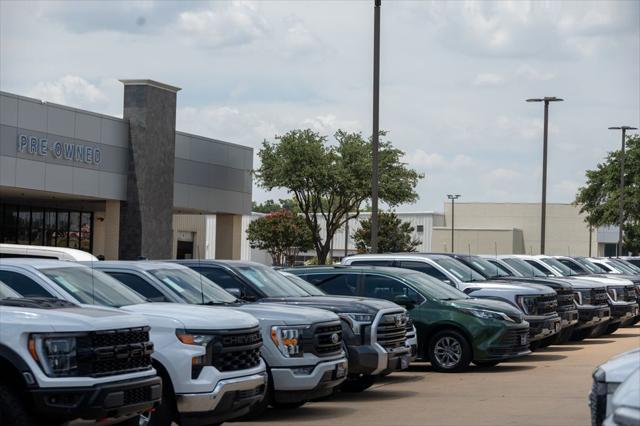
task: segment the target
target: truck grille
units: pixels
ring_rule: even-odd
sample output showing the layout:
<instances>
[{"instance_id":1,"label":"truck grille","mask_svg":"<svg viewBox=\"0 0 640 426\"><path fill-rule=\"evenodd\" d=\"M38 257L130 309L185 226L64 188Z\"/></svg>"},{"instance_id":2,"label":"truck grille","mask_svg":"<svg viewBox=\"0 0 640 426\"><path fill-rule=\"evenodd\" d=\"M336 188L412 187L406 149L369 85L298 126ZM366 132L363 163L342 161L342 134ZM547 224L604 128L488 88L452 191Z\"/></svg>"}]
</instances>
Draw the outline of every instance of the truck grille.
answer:
<instances>
[{"instance_id":1,"label":"truck grille","mask_svg":"<svg viewBox=\"0 0 640 426\"><path fill-rule=\"evenodd\" d=\"M257 328L242 331L242 332L235 331L219 335L213 346L213 355L212 366L222 372L235 371L257 367L260 363L260 350L262 346L262 340L259 328Z\"/></svg>"},{"instance_id":2,"label":"truck grille","mask_svg":"<svg viewBox=\"0 0 640 426\"><path fill-rule=\"evenodd\" d=\"M626 286L624 289L624 296L622 300L630 302L635 302L636 300L636 291L635 286L631 285L633 286Z\"/></svg>"},{"instance_id":3,"label":"truck grille","mask_svg":"<svg viewBox=\"0 0 640 426\"><path fill-rule=\"evenodd\" d=\"M407 316L403 313L392 313L383 315L377 327L377 342L388 351L400 347L404 347L405 345L407 329Z\"/></svg>"},{"instance_id":4,"label":"truck grille","mask_svg":"<svg viewBox=\"0 0 640 426\"><path fill-rule=\"evenodd\" d=\"M411 318L409 317L407 317L406 330L406 337L407 339L415 337L415 334L413 328L413 322Z\"/></svg>"},{"instance_id":5,"label":"truck grille","mask_svg":"<svg viewBox=\"0 0 640 426\"><path fill-rule=\"evenodd\" d=\"M574 294L572 289L556 289L558 306L557 310L560 311L575 310L576 308L574 302Z\"/></svg>"},{"instance_id":6,"label":"truck grille","mask_svg":"<svg viewBox=\"0 0 640 426\"><path fill-rule=\"evenodd\" d=\"M591 304L596 305L607 305L608 303L607 294L605 289L592 289L591 292Z\"/></svg>"},{"instance_id":7,"label":"truck grille","mask_svg":"<svg viewBox=\"0 0 640 426\"><path fill-rule=\"evenodd\" d=\"M313 352L319 356L329 356L341 352L343 340L342 335L342 329L340 324L335 324L331 325L321 325L316 328L313 337Z\"/></svg>"},{"instance_id":8,"label":"truck grille","mask_svg":"<svg viewBox=\"0 0 640 426\"><path fill-rule=\"evenodd\" d=\"M540 296L536 299L537 315L544 315L556 312L558 305L557 295L546 295L544 296Z\"/></svg>"},{"instance_id":9,"label":"truck grille","mask_svg":"<svg viewBox=\"0 0 640 426\"><path fill-rule=\"evenodd\" d=\"M149 340L149 327L131 328L93 332L77 338L77 356L78 368L80 375L94 377L98 377L121 374L144 370L151 368L151 355L153 351L153 344Z\"/></svg>"},{"instance_id":10,"label":"truck grille","mask_svg":"<svg viewBox=\"0 0 640 426\"><path fill-rule=\"evenodd\" d=\"M141 387L132 389L128 389L124 391L124 405L136 404L152 400L151 392L151 388L152 387L148 386Z\"/></svg>"}]
</instances>

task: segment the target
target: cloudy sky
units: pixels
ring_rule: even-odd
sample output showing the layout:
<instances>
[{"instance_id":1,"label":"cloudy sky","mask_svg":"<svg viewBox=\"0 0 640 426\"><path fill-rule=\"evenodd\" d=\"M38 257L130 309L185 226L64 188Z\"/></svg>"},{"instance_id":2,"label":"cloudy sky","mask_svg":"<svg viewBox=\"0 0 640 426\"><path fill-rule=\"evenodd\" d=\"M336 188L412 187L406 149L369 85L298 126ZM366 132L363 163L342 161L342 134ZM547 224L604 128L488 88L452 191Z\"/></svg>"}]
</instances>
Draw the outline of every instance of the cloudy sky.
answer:
<instances>
[{"instance_id":1,"label":"cloudy sky","mask_svg":"<svg viewBox=\"0 0 640 426\"><path fill-rule=\"evenodd\" d=\"M542 145L542 105L523 102L528 97L559 96L567 101L550 106L549 201L571 202L577 187L584 182L584 170L595 166L609 150L619 147L619 136L606 127L621 124L640 125L640 1L573 2L547 1L523 2L402 1L382 0L381 128L389 130L392 142L406 152L406 162L427 175L418 188L421 200L400 210L441 210L447 193L460 193L465 201L537 201L540 197ZM0 90L118 116L122 109L121 78L151 78L180 87L177 129L259 148L260 143L290 129L308 127L330 136L339 128L371 134L371 112L373 1L264 1L248 2L233 1L57 2L0 1ZM254 200L282 197L254 187Z\"/></svg>"}]
</instances>

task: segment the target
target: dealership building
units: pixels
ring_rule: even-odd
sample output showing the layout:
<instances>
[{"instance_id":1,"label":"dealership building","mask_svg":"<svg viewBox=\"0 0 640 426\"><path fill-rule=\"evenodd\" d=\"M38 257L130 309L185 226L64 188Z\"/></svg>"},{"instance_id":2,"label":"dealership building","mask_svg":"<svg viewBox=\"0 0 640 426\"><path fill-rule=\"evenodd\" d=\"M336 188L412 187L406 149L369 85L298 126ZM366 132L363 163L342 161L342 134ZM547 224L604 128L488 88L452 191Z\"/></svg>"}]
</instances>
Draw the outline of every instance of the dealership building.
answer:
<instances>
[{"instance_id":1,"label":"dealership building","mask_svg":"<svg viewBox=\"0 0 640 426\"><path fill-rule=\"evenodd\" d=\"M184 214L215 215L210 233L217 235L215 245L206 253L191 253L195 257L239 258L242 215L250 213L252 182L251 174L253 154L252 148L176 131L176 105L179 88L150 80L122 80L124 87L123 118L117 118L0 91L0 242L79 248L109 259L159 259L176 257L177 251L194 252L194 238L174 228L174 217Z\"/></svg>"}]
</instances>

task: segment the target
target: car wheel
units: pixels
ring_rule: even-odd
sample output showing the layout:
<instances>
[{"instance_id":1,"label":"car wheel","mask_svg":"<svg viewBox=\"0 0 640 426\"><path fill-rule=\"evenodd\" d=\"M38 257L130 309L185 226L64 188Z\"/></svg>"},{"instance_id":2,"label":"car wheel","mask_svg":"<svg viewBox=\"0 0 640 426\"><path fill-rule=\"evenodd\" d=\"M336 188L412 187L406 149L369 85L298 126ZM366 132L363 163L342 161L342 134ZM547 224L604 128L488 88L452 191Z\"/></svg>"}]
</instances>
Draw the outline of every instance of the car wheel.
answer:
<instances>
[{"instance_id":1,"label":"car wheel","mask_svg":"<svg viewBox=\"0 0 640 426\"><path fill-rule=\"evenodd\" d=\"M22 400L12 389L4 385L0 385L0 425L25 426L34 426L38 424L36 420L32 418Z\"/></svg>"},{"instance_id":2,"label":"car wheel","mask_svg":"<svg viewBox=\"0 0 640 426\"><path fill-rule=\"evenodd\" d=\"M575 330L571 336L570 340L575 341L581 341L588 337L590 337L594 329L595 328L585 328L587 329Z\"/></svg>"},{"instance_id":3,"label":"car wheel","mask_svg":"<svg viewBox=\"0 0 640 426\"><path fill-rule=\"evenodd\" d=\"M473 363L477 366L483 368L487 368L494 367L500 363L501 362L496 360L488 361L482 361L474 360Z\"/></svg>"},{"instance_id":4,"label":"car wheel","mask_svg":"<svg viewBox=\"0 0 640 426\"><path fill-rule=\"evenodd\" d=\"M163 376L162 397L161 401L154 411L149 414L147 418L148 426L171 426L173 421L176 417L176 409L175 398L172 387L169 380L166 380Z\"/></svg>"},{"instance_id":5,"label":"car wheel","mask_svg":"<svg viewBox=\"0 0 640 426\"><path fill-rule=\"evenodd\" d=\"M615 332L620 327L620 323L615 323L617 324L609 325L607 326L606 331L602 334L611 334Z\"/></svg>"},{"instance_id":6,"label":"car wheel","mask_svg":"<svg viewBox=\"0 0 640 426\"><path fill-rule=\"evenodd\" d=\"M348 378L341 386L341 390L344 392L361 392L367 389L373 385L376 380L376 376L368 375L363 375L358 377Z\"/></svg>"},{"instance_id":7,"label":"car wheel","mask_svg":"<svg viewBox=\"0 0 640 426\"><path fill-rule=\"evenodd\" d=\"M438 333L432 337L429 346L429 358L432 366L436 371L447 372L454 372L461 371L467 368L472 359L472 350L470 345L466 338L459 332L452 330L446 330Z\"/></svg>"}]
</instances>

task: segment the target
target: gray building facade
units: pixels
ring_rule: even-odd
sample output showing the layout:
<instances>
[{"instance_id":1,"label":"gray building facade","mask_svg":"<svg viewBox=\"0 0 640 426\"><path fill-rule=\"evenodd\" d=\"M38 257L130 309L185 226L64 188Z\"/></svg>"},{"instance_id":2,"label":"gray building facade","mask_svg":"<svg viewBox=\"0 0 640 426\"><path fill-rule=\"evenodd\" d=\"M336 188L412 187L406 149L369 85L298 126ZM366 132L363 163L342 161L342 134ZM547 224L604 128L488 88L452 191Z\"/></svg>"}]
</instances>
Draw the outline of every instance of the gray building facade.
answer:
<instances>
[{"instance_id":1,"label":"gray building facade","mask_svg":"<svg viewBox=\"0 0 640 426\"><path fill-rule=\"evenodd\" d=\"M59 105L0 91L0 242L39 245L54 245L79 248L110 259L133 259L141 257L157 259L173 257L172 248L173 235L172 222L174 214L217 214L220 226L239 227L240 215L250 213L252 180L251 175L253 153L252 148L176 131L175 119L178 88L150 80L123 80L125 94L123 119ZM219 257L231 257L232 250L222 248Z\"/></svg>"}]
</instances>

